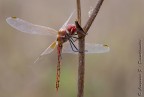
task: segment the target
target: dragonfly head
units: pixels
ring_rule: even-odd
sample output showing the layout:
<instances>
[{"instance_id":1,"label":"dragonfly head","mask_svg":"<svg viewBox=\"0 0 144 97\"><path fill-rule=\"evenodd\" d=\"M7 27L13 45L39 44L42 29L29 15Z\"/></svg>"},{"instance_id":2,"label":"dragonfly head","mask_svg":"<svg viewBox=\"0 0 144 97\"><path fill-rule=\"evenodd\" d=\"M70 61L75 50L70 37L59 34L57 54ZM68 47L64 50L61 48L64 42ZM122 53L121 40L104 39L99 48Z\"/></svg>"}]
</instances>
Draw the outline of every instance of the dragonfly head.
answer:
<instances>
[{"instance_id":1,"label":"dragonfly head","mask_svg":"<svg viewBox=\"0 0 144 97\"><path fill-rule=\"evenodd\" d=\"M68 24L67 26L67 30L68 30L70 35L73 35L76 31L76 26L73 24Z\"/></svg>"}]
</instances>

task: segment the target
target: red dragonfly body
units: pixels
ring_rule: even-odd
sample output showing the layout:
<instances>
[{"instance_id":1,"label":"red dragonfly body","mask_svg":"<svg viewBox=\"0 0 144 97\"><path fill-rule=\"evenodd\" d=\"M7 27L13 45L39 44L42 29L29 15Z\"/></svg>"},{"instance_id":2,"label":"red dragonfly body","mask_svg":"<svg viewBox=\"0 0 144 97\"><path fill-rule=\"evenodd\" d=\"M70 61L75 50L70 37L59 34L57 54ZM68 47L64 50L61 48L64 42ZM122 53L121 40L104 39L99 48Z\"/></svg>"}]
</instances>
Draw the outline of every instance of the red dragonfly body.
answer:
<instances>
[{"instance_id":1,"label":"red dragonfly body","mask_svg":"<svg viewBox=\"0 0 144 97\"><path fill-rule=\"evenodd\" d=\"M57 44L58 42L57 46L58 60L57 68L56 79L56 88L58 91L60 79L60 71L61 59L61 55L62 51L63 43L67 42L69 38L71 38L76 32L76 26L72 24L68 24L70 25L67 25L66 29L62 29L58 31L57 40Z\"/></svg>"},{"instance_id":2,"label":"red dragonfly body","mask_svg":"<svg viewBox=\"0 0 144 97\"><path fill-rule=\"evenodd\" d=\"M67 41L67 40L76 33L76 26L74 24L68 24L67 27L65 29L61 29L58 31L58 34L57 34L57 41L58 41L58 44L62 44ZM67 36L67 35L69 35ZM70 36L68 37L68 36Z\"/></svg>"}]
</instances>

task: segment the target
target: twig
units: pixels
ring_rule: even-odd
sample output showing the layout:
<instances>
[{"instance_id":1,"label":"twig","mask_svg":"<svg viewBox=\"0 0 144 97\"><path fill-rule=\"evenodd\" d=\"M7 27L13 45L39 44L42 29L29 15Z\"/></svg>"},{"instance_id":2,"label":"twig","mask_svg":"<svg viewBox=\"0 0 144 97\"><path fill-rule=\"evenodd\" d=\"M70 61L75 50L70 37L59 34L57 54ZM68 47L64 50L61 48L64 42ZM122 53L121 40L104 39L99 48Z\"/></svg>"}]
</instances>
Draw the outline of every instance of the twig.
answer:
<instances>
[{"instance_id":1,"label":"twig","mask_svg":"<svg viewBox=\"0 0 144 97\"><path fill-rule=\"evenodd\" d=\"M81 7L80 0L77 0L77 16L78 22L81 26Z\"/></svg>"},{"instance_id":2,"label":"twig","mask_svg":"<svg viewBox=\"0 0 144 97\"><path fill-rule=\"evenodd\" d=\"M84 70L85 65L84 67L85 63L84 64L85 60L85 52L84 54L85 48L85 38L80 36L83 36L80 34L78 34L78 37L81 37L78 42L80 43L78 43L79 45L79 51L82 53L79 53L79 59L78 74L78 92L77 97L83 97L84 85L84 74L85 68ZM80 0L77 0L77 17L79 25L81 26L81 7Z\"/></svg>"},{"instance_id":3,"label":"twig","mask_svg":"<svg viewBox=\"0 0 144 97\"><path fill-rule=\"evenodd\" d=\"M79 59L78 74L78 92L77 97L83 97L84 85L84 79L85 65L85 34L82 33L85 33L81 27L78 23L77 21L75 22L76 26L79 39L78 43L79 41Z\"/></svg>"},{"instance_id":4,"label":"twig","mask_svg":"<svg viewBox=\"0 0 144 97\"><path fill-rule=\"evenodd\" d=\"M85 36L83 34L79 34L80 32L79 30L78 37L80 38L78 43L79 45L79 51L80 51L79 55L79 59L78 74L78 92L77 97L83 97L84 91L84 81L85 67ZM92 24L99 11L100 8L104 0L99 0L98 3L95 8L92 14L83 28L84 33L88 33L87 32ZM77 2L77 17L79 25L81 26L81 11L80 0L76 0Z\"/></svg>"},{"instance_id":5,"label":"twig","mask_svg":"<svg viewBox=\"0 0 144 97\"><path fill-rule=\"evenodd\" d=\"M102 4L104 0L99 0L94 10L93 11L93 12L88 20L83 28L83 29L85 32L86 34L92 24L99 11Z\"/></svg>"}]
</instances>

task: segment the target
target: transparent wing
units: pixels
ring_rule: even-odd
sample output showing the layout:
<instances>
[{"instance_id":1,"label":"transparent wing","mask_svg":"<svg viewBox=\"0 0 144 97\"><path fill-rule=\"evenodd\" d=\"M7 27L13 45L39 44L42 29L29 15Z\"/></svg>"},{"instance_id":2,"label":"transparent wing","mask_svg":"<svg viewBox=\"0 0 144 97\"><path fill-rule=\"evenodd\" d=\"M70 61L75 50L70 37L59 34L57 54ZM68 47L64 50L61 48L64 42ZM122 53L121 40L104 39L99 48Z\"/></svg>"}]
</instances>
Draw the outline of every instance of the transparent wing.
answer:
<instances>
[{"instance_id":1,"label":"transparent wing","mask_svg":"<svg viewBox=\"0 0 144 97\"><path fill-rule=\"evenodd\" d=\"M39 60L41 56L48 54L50 54L55 48L57 44L57 41L54 41L50 46L43 51L40 55L34 62L35 63Z\"/></svg>"},{"instance_id":2,"label":"transparent wing","mask_svg":"<svg viewBox=\"0 0 144 97\"><path fill-rule=\"evenodd\" d=\"M97 53L103 53L111 51L110 50L110 49L107 45L101 44L92 44L86 43L85 46L85 51L86 49L85 53L88 54L89 54L92 53L90 54ZM67 45L63 47L63 53L70 53L77 54L77 52L72 51L71 46L69 45ZM78 47L77 44L76 46Z\"/></svg>"},{"instance_id":3,"label":"transparent wing","mask_svg":"<svg viewBox=\"0 0 144 97\"><path fill-rule=\"evenodd\" d=\"M61 30L65 29L68 23L75 11L75 9L71 14L67 20L60 29Z\"/></svg>"},{"instance_id":4,"label":"transparent wing","mask_svg":"<svg viewBox=\"0 0 144 97\"><path fill-rule=\"evenodd\" d=\"M46 49L45 50L45 51L41 53L41 56L44 55L51 53L55 48L57 44L57 42L55 41Z\"/></svg>"},{"instance_id":5,"label":"transparent wing","mask_svg":"<svg viewBox=\"0 0 144 97\"><path fill-rule=\"evenodd\" d=\"M18 30L22 32L28 33L31 34L46 35L55 35L56 36L57 35L57 31L51 28L43 26L33 24L29 22L23 20L19 18L13 17L8 17L6 20L9 25Z\"/></svg>"}]
</instances>

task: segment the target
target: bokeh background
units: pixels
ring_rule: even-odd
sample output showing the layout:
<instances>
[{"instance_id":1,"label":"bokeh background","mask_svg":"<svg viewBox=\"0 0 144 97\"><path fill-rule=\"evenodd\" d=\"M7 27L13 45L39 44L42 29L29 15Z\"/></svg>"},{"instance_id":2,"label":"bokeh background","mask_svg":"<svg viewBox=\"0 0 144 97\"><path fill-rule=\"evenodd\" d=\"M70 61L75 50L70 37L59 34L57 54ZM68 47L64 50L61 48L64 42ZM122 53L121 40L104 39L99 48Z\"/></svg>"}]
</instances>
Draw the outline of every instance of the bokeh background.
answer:
<instances>
[{"instance_id":1,"label":"bokeh background","mask_svg":"<svg viewBox=\"0 0 144 97\"><path fill-rule=\"evenodd\" d=\"M76 8L76 0L0 0L0 97L76 97L77 93L77 81L78 59L78 55L66 54L62 54L61 78L59 91L57 94L55 87L55 80L57 59L57 55L56 51L48 55L44 56L35 64L33 64L34 60L39 56L44 49L48 47L55 38L53 37L33 35L22 33L16 30L11 27L6 23L5 19L10 16L16 16L23 19L35 24L52 27L57 30L59 29L69 16L72 11ZM138 97L139 78L138 77L139 73L137 71L139 68L138 60L139 60L138 54L139 46L138 42L141 38L143 46L144 42L144 0L105 0L96 19L90 29L88 34L86 38L86 43L101 43L109 45L111 49L109 53L98 54L94 54L86 55L85 80L85 89L84 93L85 97ZM98 0L81 0L82 14L82 25L83 27L88 18L88 13L91 7L94 8ZM73 23L76 18L76 12L70 22ZM144 54L144 50L142 48L142 54ZM142 71L142 76L144 79L144 75ZM143 69L143 65L142 63L141 69ZM144 94L144 89L142 91ZM144 83L144 80L141 81Z\"/></svg>"}]
</instances>

